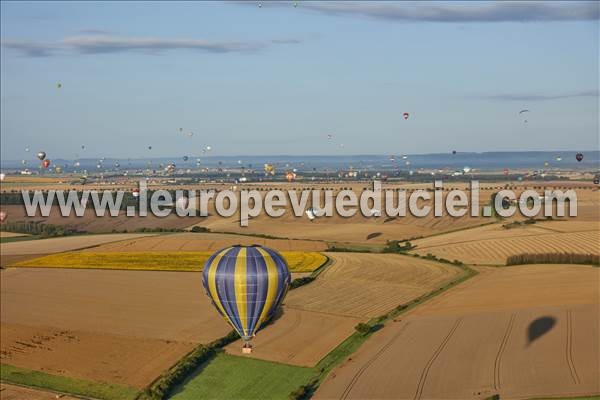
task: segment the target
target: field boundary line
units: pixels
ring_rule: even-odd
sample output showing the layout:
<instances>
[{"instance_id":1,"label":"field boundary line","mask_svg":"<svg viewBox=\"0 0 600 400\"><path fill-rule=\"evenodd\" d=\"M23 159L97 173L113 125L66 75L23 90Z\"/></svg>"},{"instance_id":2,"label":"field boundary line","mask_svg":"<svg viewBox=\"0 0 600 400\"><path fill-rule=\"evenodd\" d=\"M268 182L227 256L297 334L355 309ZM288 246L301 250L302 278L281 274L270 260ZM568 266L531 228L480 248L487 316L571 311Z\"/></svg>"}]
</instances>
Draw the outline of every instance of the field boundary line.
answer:
<instances>
[{"instance_id":1,"label":"field boundary line","mask_svg":"<svg viewBox=\"0 0 600 400\"><path fill-rule=\"evenodd\" d=\"M351 381L346 387L340 398L345 400L348 396L357 382L365 371L388 349L401 335L406 329L411 322L407 322L383 347L364 364L360 368L351 380Z\"/></svg>"},{"instance_id":2,"label":"field boundary line","mask_svg":"<svg viewBox=\"0 0 600 400\"><path fill-rule=\"evenodd\" d=\"M516 313L512 313L508 323L495 359L494 364L494 381L493 385L495 390L499 390L501 386L500 379L500 372L502 357L512 331L516 317Z\"/></svg>"},{"instance_id":3,"label":"field boundary line","mask_svg":"<svg viewBox=\"0 0 600 400\"><path fill-rule=\"evenodd\" d=\"M449 341L461 323L462 321L462 316L455 321L455 322L449 332L443 340L427 363L420 376L417 388L415 395L413 399L416 400L421 399L422 395L426 382L429 372L432 366L444 349L446 345Z\"/></svg>"},{"instance_id":4,"label":"field boundary line","mask_svg":"<svg viewBox=\"0 0 600 400\"><path fill-rule=\"evenodd\" d=\"M572 379L575 384L580 384L580 379L577 373L573 357L573 353L572 349L573 345L573 331L572 314L572 310L568 309L566 312L567 316L567 328L566 353L566 358Z\"/></svg>"},{"instance_id":5,"label":"field boundary line","mask_svg":"<svg viewBox=\"0 0 600 400\"><path fill-rule=\"evenodd\" d=\"M37 390L43 392L59 395L72 397L84 400L101 400L103 399L88 396L84 396L77 394L69 393L42 387L35 386L31 386L19 383L11 382L0 378L0 382L8 385L20 387L28 389Z\"/></svg>"}]
</instances>

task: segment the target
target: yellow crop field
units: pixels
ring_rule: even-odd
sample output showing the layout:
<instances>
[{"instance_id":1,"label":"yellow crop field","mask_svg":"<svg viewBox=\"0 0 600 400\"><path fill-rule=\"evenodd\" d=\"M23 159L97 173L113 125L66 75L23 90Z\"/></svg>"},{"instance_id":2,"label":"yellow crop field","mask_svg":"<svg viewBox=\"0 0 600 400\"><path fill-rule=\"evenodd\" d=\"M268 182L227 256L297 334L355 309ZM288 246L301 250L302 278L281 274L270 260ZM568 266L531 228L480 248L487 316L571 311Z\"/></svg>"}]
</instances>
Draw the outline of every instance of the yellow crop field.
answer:
<instances>
[{"instance_id":1,"label":"yellow crop field","mask_svg":"<svg viewBox=\"0 0 600 400\"><path fill-rule=\"evenodd\" d=\"M201 271L205 262L213 252L115 252L111 253L79 252L65 252L32 259L15 263L10 267L38 267L61 268L96 269L158 270L167 271ZM327 257L319 253L313 252L282 252L291 272L313 272L327 261Z\"/></svg>"}]
</instances>

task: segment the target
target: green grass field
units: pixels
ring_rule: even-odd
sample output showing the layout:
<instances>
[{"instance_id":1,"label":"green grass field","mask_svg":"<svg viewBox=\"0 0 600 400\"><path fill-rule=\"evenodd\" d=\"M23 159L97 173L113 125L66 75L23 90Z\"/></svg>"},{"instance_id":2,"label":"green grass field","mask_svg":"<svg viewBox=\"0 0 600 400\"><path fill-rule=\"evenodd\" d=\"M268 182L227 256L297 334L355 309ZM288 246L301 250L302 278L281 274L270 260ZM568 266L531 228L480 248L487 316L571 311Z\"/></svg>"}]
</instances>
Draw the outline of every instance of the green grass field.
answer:
<instances>
[{"instance_id":1,"label":"green grass field","mask_svg":"<svg viewBox=\"0 0 600 400\"><path fill-rule=\"evenodd\" d=\"M0 379L5 382L46 389L100 399L104 399L108 400L117 399L121 400L134 399L137 395L138 391L134 388L126 386L110 384L48 374L42 372L20 368L6 364L0 364Z\"/></svg>"},{"instance_id":2,"label":"green grass field","mask_svg":"<svg viewBox=\"0 0 600 400\"><path fill-rule=\"evenodd\" d=\"M220 354L194 374L184 383L173 391L171 398L177 400L200 399L288 399L291 392L307 382L315 373L315 369L294 366L224 354Z\"/></svg>"}]
</instances>

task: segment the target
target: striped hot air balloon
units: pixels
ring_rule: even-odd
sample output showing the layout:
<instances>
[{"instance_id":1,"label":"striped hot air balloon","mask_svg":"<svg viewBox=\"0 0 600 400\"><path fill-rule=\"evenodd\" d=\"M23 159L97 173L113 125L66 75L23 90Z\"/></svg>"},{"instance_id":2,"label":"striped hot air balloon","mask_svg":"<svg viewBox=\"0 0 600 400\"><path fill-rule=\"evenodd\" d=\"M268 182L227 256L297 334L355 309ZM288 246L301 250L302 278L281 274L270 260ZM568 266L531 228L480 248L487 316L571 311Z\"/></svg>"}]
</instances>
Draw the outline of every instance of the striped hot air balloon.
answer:
<instances>
[{"instance_id":1,"label":"striped hot air balloon","mask_svg":"<svg viewBox=\"0 0 600 400\"><path fill-rule=\"evenodd\" d=\"M238 333L245 343L244 348L250 348L248 343L259 329L273 316L286 295L290 282L290 274L285 260L279 253L271 249L257 245L249 246L236 245L216 252L206 261L203 272L203 285L207 294L211 299L216 309Z\"/></svg>"}]
</instances>

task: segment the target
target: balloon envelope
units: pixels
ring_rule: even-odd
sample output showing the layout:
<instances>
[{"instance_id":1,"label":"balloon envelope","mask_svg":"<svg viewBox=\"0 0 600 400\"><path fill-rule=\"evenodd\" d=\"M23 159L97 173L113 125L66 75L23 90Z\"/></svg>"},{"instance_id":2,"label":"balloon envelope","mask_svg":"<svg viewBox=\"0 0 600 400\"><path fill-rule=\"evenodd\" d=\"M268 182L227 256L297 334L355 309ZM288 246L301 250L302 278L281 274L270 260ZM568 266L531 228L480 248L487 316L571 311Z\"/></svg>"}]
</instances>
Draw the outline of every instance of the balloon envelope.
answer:
<instances>
[{"instance_id":1,"label":"balloon envelope","mask_svg":"<svg viewBox=\"0 0 600 400\"><path fill-rule=\"evenodd\" d=\"M226 248L215 253L205 262L203 273L203 285L207 294L211 299L217 310L238 333L244 341L249 341L261 327L272 318L287 292L290 282L290 274L286 263L282 256L275 251L265 247L256 246L234 246Z\"/></svg>"}]
</instances>

